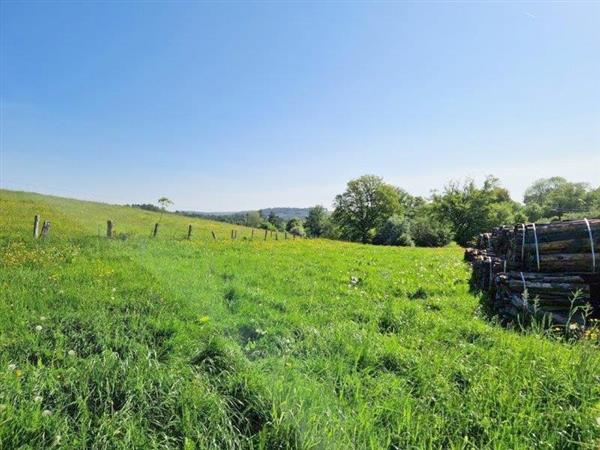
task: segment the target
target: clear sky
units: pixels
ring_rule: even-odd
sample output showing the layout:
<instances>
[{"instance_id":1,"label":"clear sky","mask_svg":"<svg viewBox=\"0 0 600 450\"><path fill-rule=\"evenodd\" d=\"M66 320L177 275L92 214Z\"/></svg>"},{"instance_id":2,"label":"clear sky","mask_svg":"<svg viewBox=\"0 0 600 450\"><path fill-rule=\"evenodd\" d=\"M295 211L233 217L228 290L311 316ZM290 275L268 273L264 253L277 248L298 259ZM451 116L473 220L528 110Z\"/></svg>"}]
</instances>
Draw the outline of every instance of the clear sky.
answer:
<instances>
[{"instance_id":1,"label":"clear sky","mask_svg":"<svg viewBox=\"0 0 600 450\"><path fill-rule=\"evenodd\" d=\"M369 173L376 174L414 194L425 195L452 179L496 174L517 200L534 179L556 175L600 185L600 2L530 3L280 2L60 2L2 2L0 8L1 187L119 203L152 202L164 195L175 201L175 208L218 211L278 206L308 206L321 203L328 207L350 178Z\"/></svg>"}]
</instances>

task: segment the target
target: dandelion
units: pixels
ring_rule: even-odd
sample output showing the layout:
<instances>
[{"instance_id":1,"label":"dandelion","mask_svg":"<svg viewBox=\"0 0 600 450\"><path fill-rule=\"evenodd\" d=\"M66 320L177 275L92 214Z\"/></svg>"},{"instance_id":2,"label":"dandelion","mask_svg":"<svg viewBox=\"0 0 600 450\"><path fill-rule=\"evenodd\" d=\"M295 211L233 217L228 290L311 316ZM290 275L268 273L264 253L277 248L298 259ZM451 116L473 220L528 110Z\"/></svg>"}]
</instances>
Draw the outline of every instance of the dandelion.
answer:
<instances>
[{"instance_id":1,"label":"dandelion","mask_svg":"<svg viewBox=\"0 0 600 450\"><path fill-rule=\"evenodd\" d=\"M35 329L37 332L41 332L43 328L41 325L37 325L35 328Z\"/></svg>"},{"instance_id":2,"label":"dandelion","mask_svg":"<svg viewBox=\"0 0 600 450\"><path fill-rule=\"evenodd\" d=\"M44 411L43 409L42 416L44 417L48 417L52 415L52 411L51 410L45 409Z\"/></svg>"},{"instance_id":3,"label":"dandelion","mask_svg":"<svg viewBox=\"0 0 600 450\"><path fill-rule=\"evenodd\" d=\"M199 322L203 324L208 323L210 319L209 320L209 316L203 316L199 318Z\"/></svg>"},{"instance_id":4,"label":"dandelion","mask_svg":"<svg viewBox=\"0 0 600 450\"><path fill-rule=\"evenodd\" d=\"M9 371L13 371L16 370L17 367L16 364L12 363L8 365L8 367Z\"/></svg>"},{"instance_id":5,"label":"dandelion","mask_svg":"<svg viewBox=\"0 0 600 450\"><path fill-rule=\"evenodd\" d=\"M43 399L43 397L39 395L36 395L34 398L34 402L37 403L41 403Z\"/></svg>"},{"instance_id":6,"label":"dandelion","mask_svg":"<svg viewBox=\"0 0 600 450\"><path fill-rule=\"evenodd\" d=\"M68 355L72 357L76 356L76 352L73 350L69 350L68 353Z\"/></svg>"}]
</instances>

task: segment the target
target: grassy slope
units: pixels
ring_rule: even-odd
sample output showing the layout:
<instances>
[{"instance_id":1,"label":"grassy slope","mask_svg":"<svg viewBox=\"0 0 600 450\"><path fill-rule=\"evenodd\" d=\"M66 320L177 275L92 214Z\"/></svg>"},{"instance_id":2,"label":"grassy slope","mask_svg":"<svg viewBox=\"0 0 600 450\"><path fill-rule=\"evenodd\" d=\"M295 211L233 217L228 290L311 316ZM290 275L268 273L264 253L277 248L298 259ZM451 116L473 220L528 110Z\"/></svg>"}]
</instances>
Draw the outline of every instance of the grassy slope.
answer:
<instances>
[{"instance_id":1,"label":"grassy slope","mask_svg":"<svg viewBox=\"0 0 600 450\"><path fill-rule=\"evenodd\" d=\"M458 248L435 249L385 248L316 240L244 240L250 231L239 228L238 240L211 240L210 229L225 238L231 226L166 214L157 240L147 237L158 215L141 210L0 190L0 448L40 448L46 446L117 448L229 448L233 447L364 448L594 448L598 442L600 355L589 343L565 344L534 335L523 335L488 324L476 316L477 300L468 293L466 268ZM51 237L45 242L32 242L29 229L35 212L52 221ZM123 238L110 241L100 237L107 218L112 218ZM194 223L194 240L183 239L188 223Z\"/></svg>"}]
</instances>

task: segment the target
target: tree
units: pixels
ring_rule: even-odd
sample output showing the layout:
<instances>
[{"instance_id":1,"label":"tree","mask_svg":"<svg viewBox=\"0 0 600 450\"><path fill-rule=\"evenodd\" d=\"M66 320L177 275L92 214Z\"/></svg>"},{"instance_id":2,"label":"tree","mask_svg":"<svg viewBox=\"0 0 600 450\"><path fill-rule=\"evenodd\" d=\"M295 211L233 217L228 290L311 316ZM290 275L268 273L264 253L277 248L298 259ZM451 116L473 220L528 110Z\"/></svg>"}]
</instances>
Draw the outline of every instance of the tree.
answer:
<instances>
[{"instance_id":1,"label":"tree","mask_svg":"<svg viewBox=\"0 0 600 450\"><path fill-rule=\"evenodd\" d=\"M330 225L329 216L326 209L321 205L317 205L309 209L308 215L305 222L305 228L309 236L314 237L318 237L323 236L326 232Z\"/></svg>"},{"instance_id":2,"label":"tree","mask_svg":"<svg viewBox=\"0 0 600 450\"><path fill-rule=\"evenodd\" d=\"M282 218L276 215L274 211L271 211L268 216L267 221L273 225L275 229L279 230L283 230L284 224L284 222Z\"/></svg>"},{"instance_id":3,"label":"tree","mask_svg":"<svg viewBox=\"0 0 600 450\"><path fill-rule=\"evenodd\" d=\"M411 230L409 221L401 216L393 215L386 220L382 227L380 227L372 242L377 245L411 246L415 244L414 243L411 237Z\"/></svg>"},{"instance_id":4,"label":"tree","mask_svg":"<svg viewBox=\"0 0 600 450\"><path fill-rule=\"evenodd\" d=\"M382 178L372 175L366 175L348 182L346 190L343 194L337 195L334 201L334 211L331 218L340 228L341 236L345 239L366 243L371 241L378 227L382 225L391 215L403 213L400 201L400 193L399 189L384 182Z\"/></svg>"},{"instance_id":5,"label":"tree","mask_svg":"<svg viewBox=\"0 0 600 450\"><path fill-rule=\"evenodd\" d=\"M572 213L583 212L590 208L589 201L589 193L592 192L588 183L576 183L570 182L561 177L554 177L546 179L541 179L536 181L525 191L524 200L529 219L535 221L544 218L551 218L557 216L560 220L565 214Z\"/></svg>"},{"instance_id":6,"label":"tree","mask_svg":"<svg viewBox=\"0 0 600 450\"><path fill-rule=\"evenodd\" d=\"M482 187L478 188L473 180L468 180L461 185L457 182L451 182L445 188L443 194L434 194L432 205L433 216L439 221L449 223L454 234L454 238L458 244L465 246L479 233L490 230L491 228L505 224L511 224L515 222L515 217L520 214L521 207L510 198L508 191L500 186L498 179L489 175L484 182Z\"/></svg>"},{"instance_id":7,"label":"tree","mask_svg":"<svg viewBox=\"0 0 600 450\"><path fill-rule=\"evenodd\" d=\"M246 226L251 227L255 228L259 227L263 220L259 212L257 211L251 211L247 213L246 218Z\"/></svg>"},{"instance_id":8,"label":"tree","mask_svg":"<svg viewBox=\"0 0 600 450\"><path fill-rule=\"evenodd\" d=\"M163 215L166 210L167 207L170 206L174 204L169 198L165 197L162 197L158 199L158 205L159 203L161 209L161 213L159 219L159 223L161 220Z\"/></svg>"},{"instance_id":9,"label":"tree","mask_svg":"<svg viewBox=\"0 0 600 450\"><path fill-rule=\"evenodd\" d=\"M304 236L305 232L302 219L298 218L292 218L287 222L286 227L286 231L287 231L294 235L300 236Z\"/></svg>"}]
</instances>

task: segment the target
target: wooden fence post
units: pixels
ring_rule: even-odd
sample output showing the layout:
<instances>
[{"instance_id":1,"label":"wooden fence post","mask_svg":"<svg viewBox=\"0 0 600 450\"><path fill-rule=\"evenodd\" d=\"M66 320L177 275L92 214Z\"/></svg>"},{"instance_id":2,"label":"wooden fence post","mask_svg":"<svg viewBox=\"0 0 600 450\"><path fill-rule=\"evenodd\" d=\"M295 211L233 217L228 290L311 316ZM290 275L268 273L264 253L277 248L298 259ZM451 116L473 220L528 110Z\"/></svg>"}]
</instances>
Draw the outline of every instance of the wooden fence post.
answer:
<instances>
[{"instance_id":1,"label":"wooden fence post","mask_svg":"<svg viewBox=\"0 0 600 450\"><path fill-rule=\"evenodd\" d=\"M233 241L234 237L234 231L232 228L231 233L231 238Z\"/></svg>"},{"instance_id":2,"label":"wooden fence post","mask_svg":"<svg viewBox=\"0 0 600 450\"><path fill-rule=\"evenodd\" d=\"M288 231L284 232L284 239L287 240L288 239L288 235L287 232Z\"/></svg>"},{"instance_id":3,"label":"wooden fence post","mask_svg":"<svg viewBox=\"0 0 600 450\"><path fill-rule=\"evenodd\" d=\"M296 238L296 234L291 235L293 236L293 240L297 239Z\"/></svg>"},{"instance_id":4,"label":"wooden fence post","mask_svg":"<svg viewBox=\"0 0 600 450\"><path fill-rule=\"evenodd\" d=\"M255 229L253 228L252 227L251 234L251 240L255 239L254 238Z\"/></svg>"},{"instance_id":5,"label":"wooden fence post","mask_svg":"<svg viewBox=\"0 0 600 450\"><path fill-rule=\"evenodd\" d=\"M36 214L34 217L33 230L33 235L34 239L37 239L39 235L39 229L40 215Z\"/></svg>"},{"instance_id":6,"label":"wooden fence post","mask_svg":"<svg viewBox=\"0 0 600 450\"><path fill-rule=\"evenodd\" d=\"M268 231L269 230L265 229L264 238L265 242L267 239Z\"/></svg>"},{"instance_id":7,"label":"wooden fence post","mask_svg":"<svg viewBox=\"0 0 600 450\"><path fill-rule=\"evenodd\" d=\"M107 220L107 229L106 234L107 238L112 238L113 236L113 224L112 220Z\"/></svg>"},{"instance_id":8,"label":"wooden fence post","mask_svg":"<svg viewBox=\"0 0 600 450\"><path fill-rule=\"evenodd\" d=\"M155 237L157 236L159 225L159 223L155 223L155 224L153 231L153 235L151 236Z\"/></svg>"},{"instance_id":9,"label":"wooden fence post","mask_svg":"<svg viewBox=\"0 0 600 450\"><path fill-rule=\"evenodd\" d=\"M41 238L44 239L49 233L50 225L50 221L46 220L45 219L41 232Z\"/></svg>"},{"instance_id":10,"label":"wooden fence post","mask_svg":"<svg viewBox=\"0 0 600 450\"><path fill-rule=\"evenodd\" d=\"M217 239L216 235L214 231L211 231L212 236L215 241Z\"/></svg>"},{"instance_id":11,"label":"wooden fence post","mask_svg":"<svg viewBox=\"0 0 600 450\"><path fill-rule=\"evenodd\" d=\"M275 240L278 240L278 231L276 231L275 234Z\"/></svg>"},{"instance_id":12,"label":"wooden fence post","mask_svg":"<svg viewBox=\"0 0 600 450\"><path fill-rule=\"evenodd\" d=\"M187 239L189 240L191 239L192 231L192 224L189 224L188 226L188 230Z\"/></svg>"}]
</instances>

